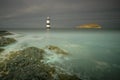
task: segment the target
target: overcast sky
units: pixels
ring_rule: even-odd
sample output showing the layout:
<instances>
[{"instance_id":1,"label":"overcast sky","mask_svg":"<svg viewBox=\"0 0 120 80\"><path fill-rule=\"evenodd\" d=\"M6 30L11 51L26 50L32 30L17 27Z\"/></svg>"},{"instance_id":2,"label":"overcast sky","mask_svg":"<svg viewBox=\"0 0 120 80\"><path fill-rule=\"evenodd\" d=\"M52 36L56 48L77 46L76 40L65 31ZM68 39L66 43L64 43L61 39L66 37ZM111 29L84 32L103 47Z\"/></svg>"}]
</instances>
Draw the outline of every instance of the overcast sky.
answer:
<instances>
[{"instance_id":1,"label":"overcast sky","mask_svg":"<svg viewBox=\"0 0 120 80\"><path fill-rule=\"evenodd\" d=\"M120 29L120 1L118 0L0 0L0 29L7 28L12 28L10 29L17 28L15 29L24 28L29 28L27 29L34 28L44 28L45 26L45 21L47 16L50 16L51 20L51 26L54 28L73 28L80 25L90 23L96 23L101 25L102 27L107 28L116 28Z\"/></svg>"}]
</instances>

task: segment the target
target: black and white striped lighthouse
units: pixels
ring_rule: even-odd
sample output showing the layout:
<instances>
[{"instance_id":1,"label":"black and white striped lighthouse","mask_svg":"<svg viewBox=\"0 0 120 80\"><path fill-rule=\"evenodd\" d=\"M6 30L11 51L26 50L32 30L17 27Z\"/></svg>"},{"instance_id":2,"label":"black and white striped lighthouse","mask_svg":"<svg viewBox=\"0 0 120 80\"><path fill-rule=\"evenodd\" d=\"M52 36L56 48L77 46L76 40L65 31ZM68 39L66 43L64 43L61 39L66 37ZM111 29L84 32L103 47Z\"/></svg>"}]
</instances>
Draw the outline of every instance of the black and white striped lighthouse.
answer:
<instances>
[{"instance_id":1,"label":"black and white striped lighthouse","mask_svg":"<svg viewBox=\"0 0 120 80\"><path fill-rule=\"evenodd\" d=\"M47 17L46 24L46 29L50 29L51 28L50 23L50 17Z\"/></svg>"}]
</instances>

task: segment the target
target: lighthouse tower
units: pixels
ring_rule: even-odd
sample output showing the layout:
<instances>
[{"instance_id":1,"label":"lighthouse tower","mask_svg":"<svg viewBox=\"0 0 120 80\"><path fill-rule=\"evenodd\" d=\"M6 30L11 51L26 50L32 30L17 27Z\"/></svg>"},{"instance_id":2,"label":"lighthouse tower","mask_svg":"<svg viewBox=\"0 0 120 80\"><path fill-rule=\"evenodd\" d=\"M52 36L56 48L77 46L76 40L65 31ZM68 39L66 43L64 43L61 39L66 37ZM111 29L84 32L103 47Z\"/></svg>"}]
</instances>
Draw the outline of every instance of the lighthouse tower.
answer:
<instances>
[{"instance_id":1,"label":"lighthouse tower","mask_svg":"<svg viewBox=\"0 0 120 80\"><path fill-rule=\"evenodd\" d=\"M46 29L50 29L51 28L50 25L50 17L47 17L46 24Z\"/></svg>"}]
</instances>

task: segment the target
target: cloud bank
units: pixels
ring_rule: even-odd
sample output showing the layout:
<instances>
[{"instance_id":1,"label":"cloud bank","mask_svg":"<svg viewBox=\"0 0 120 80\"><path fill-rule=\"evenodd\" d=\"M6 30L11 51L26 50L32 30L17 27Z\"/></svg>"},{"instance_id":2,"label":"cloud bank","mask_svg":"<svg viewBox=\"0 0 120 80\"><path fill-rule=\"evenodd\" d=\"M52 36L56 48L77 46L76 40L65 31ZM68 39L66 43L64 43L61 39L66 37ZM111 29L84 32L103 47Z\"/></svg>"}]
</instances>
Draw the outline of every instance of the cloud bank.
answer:
<instances>
[{"instance_id":1,"label":"cloud bank","mask_svg":"<svg viewBox=\"0 0 120 80\"><path fill-rule=\"evenodd\" d=\"M45 24L45 20L47 16L50 16L52 20L52 24L53 28L73 28L81 24L90 23L97 23L103 25L103 27L108 28L119 28L120 30L119 24L120 26L120 11L119 0L103 0L105 1L97 0L0 0L0 26L1 30L3 28L17 28L15 29L24 28L44 28Z\"/></svg>"}]
</instances>

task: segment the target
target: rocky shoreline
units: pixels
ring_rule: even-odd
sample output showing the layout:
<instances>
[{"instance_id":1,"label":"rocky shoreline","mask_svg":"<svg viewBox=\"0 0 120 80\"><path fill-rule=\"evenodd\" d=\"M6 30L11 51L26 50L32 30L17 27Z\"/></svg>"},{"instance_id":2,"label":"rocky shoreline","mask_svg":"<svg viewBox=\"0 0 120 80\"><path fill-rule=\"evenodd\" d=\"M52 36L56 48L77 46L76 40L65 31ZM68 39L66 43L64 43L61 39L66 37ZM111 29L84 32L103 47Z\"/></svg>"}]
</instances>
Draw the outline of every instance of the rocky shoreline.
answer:
<instances>
[{"instance_id":1,"label":"rocky shoreline","mask_svg":"<svg viewBox=\"0 0 120 80\"><path fill-rule=\"evenodd\" d=\"M44 50L42 49L41 49L34 47L30 47L26 48L22 50L14 52L11 52L9 56L8 54L7 57L4 61L0 63L0 79L5 80L15 80L13 79L18 80L80 80L76 75L68 74L60 69L59 70L54 66L52 66L48 64L46 64L43 62L44 58L44 54L46 54Z\"/></svg>"},{"instance_id":2,"label":"rocky shoreline","mask_svg":"<svg viewBox=\"0 0 120 80\"><path fill-rule=\"evenodd\" d=\"M73 74L69 73L66 72L59 68L54 65L51 65L47 63L44 63L44 59L46 52L44 49L42 49L35 47L28 47L22 50L17 51L13 51L8 54L7 54L5 59L0 61L0 80L81 80L80 78ZM52 52L57 54L58 55L67 55L70 53L68 53L62 49L56 46L52 45L48 45L48 46L44 48ZM1 36L0 39L0 46L1 46L0 51L1 53L4 49L5 48L1 48L3 47L13 43L17 41L16 40L12 38L7 38L3 36Z\"/></svg>"}]
</instances>

